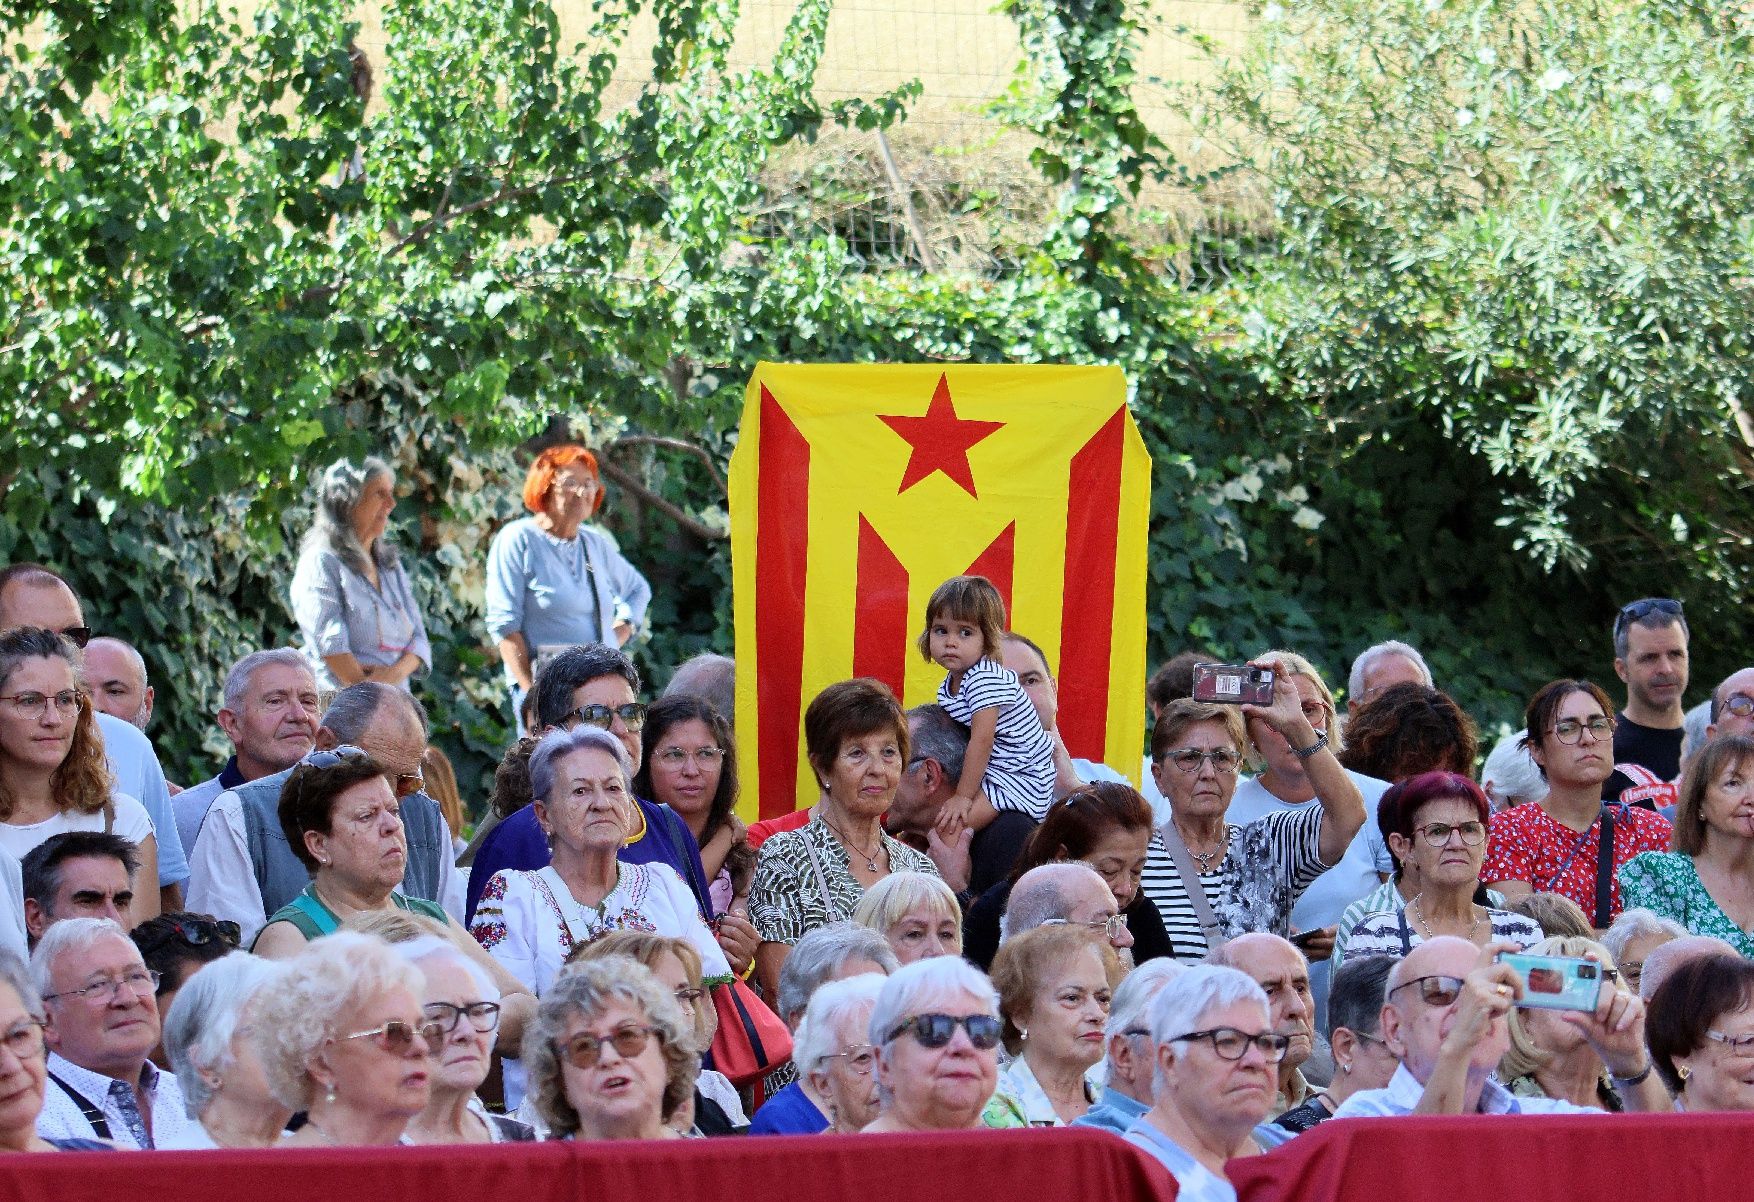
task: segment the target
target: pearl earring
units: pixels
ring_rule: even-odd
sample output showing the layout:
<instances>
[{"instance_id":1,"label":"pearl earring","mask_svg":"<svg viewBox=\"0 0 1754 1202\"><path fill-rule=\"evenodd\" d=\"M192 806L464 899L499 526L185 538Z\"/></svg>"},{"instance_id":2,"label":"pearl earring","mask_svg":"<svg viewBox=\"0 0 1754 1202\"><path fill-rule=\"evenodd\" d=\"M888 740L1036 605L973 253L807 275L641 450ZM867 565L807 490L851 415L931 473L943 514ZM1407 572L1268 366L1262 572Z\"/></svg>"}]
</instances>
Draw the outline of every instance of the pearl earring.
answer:
<instances>
[{"instance_id":1,"label":"pearl earring","mask_svg":"<svg viewBox=\"0 0 1754 1202\"><path fill-rule=\"evenodd\" d=\"M1353 1071L1351 1063L1342 1064L1342 1071L1347 1074L1349 1074Z\"/></svg>"}]
</instances>

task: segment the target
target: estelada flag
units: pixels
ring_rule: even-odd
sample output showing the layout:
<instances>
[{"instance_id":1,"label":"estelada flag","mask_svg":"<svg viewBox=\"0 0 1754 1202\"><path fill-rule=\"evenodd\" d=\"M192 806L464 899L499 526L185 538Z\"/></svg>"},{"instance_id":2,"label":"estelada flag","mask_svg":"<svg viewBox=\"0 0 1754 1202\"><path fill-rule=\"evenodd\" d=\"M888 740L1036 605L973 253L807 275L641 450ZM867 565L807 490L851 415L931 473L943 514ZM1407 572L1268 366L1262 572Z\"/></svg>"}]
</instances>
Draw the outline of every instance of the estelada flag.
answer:
<instances>
[{"instance_id":1,"label":"estelada flag","mask_svg":"<svg viewBox=\"0 0 1754 1202\"><path fill-rule=\"evenodd\" d=\"M935 586L960 573L986 575L1005 598L1011 628L1041 645L1059 682L1059 729L1073 757L1099 760L1136 779L1142 757L1150 459L1126 406L1124 377L1119 368L1074 366L802 365L759 363L748 385L739 441L730 464L738 735L745 819L770 818L813 804L819 792L805 756L802 714L821 688L858 675L885 681L908 706L931 701L945 673L915 649L927 601Z\"/></svg>"}]
</instances>

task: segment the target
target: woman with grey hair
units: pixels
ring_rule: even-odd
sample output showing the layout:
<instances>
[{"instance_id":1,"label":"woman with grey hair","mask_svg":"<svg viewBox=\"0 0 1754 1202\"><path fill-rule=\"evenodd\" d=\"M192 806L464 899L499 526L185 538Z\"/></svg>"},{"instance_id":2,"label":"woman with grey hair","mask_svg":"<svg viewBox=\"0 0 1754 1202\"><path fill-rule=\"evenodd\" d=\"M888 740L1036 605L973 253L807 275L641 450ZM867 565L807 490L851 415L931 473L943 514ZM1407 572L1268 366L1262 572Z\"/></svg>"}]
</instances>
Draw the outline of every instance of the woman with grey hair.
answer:
<instances>
[{"instance_id":1,"label":"woman with grey hair","mask_svg":"<svg viewBox=\"0 0 1754 1202\"><path fill-rule=\"evenodd\" d=\"M873 1007L867 1030L869 1042L877 1049L876 1073L880 1100L879 1117L863 1129L868 1133L974 1129L983 1125L983 1114L996 1089L1001 1026L998 995L986 975L958 957L933 957L903 967L886 981Z\"/></svg>"},{"instance_id":2,"label":"woman with grey hair","mask_svg":"<svg viewBox=\"0 0 1754 1202\"><path fill-rule=\"evenodd\" d=\"M477 941L509 973L539 997L551 986L573 949L615 929L637 929L685 939L701 954L705 988L731 980L731 969L716 938L700 916L693 893L673 868L663 862L627 863L617 857L621 848L644 833L644 821L631 792L627 755L619 739L601 728L583 725L545 735L530 757L533 814L551 847L551 863L534 871L508 869L495 873L482 893L470 928ZM522 1096L521 1073L507 1071L507 1105L515 1105Z\"/></svg>"},{"instance_id":3,"label":"woman with grey hair","mask_svg":"<svg viewBox=\"0 0 1754 1202\"><path fill-rule=\"evenodd\" d=\"M284 1146L365 1146L401 1144L408 1123L426 1107L430 1090L431 1044L420 999L424 983L419 971L378 938L344 931L314 941L288 963L275 987L260 993L249 1027L251 1040L264 1068L270 1092L284 1107L307 1113L307 1122Z\"/></svg>"},{"instance_id":4,"label":"woman with grey hair","mask_svg":"<svg viewBox=\"0 0 1754 1202\"><path fill-rule=\"evenodd\" d=\"M421 998L432 1057L432 1088L427 1106L409 1125L405 1141L414 1144L442 1144L527 1142L536 1138L531 1127L508 1116L489 1114L476 1094L489 1072L501 1012L500 992L487 972L440 936L424 935L394 945L397 953L420 969L424 984Z\"/></svg>"},{"instance_id":5,"label":"woman with grey hair","mask_svg":"<svg viewBox=\"0 0 1754 1202\"><path fill-rule=\"evenodd\" d=\"M877 1117L879 1097L875 1072L877 1049L868 1040L869 1017L887 978L877 974L864 974L825 984L813 997L797 1033L793 1057L800 1076L799 1087L827 1120L826 1132L833 1134L852 1134L860 1131Z\"/></svg>"},{"instance_id":6,"label":"woman with grey hair","mask_svg":"<svg viewBox=\"0 0 1754 1202\"><path fill-rule=\"evenodd\" d=\"M1525 732L1518 730L1501 738L1487 755L1480 773L1480 782L1495 812L1523 804L1540 801L1549 791L1545 778L1524 744Z\"/></svg>"},{"instance_id":7,"label":"woman with grey hair","mask_svg":"<svg viewBox=\"0 0 1754 1202\"><path fill-rule=\"evenodd\" d=\"M395 476L386 461L370 456L358 465L343 459L329 466L319 481L312 528L306 533L290 590L291 606L303 636L303 649L322 688L336 689L369 679L407 689L410 676L431 668L431 649L423 619L408 576L397 551L383 540L395 501Z\"/></svg>"},{"instance_id":8,"label":"woman with grey hair","mask_svg":"<svg viewBox=\"0 0 1754 1202\"><path fill-rule=\"evenodd\" d=\"M1644 962L1651 952L1666 943L1688 936L1689 932L1681 924L1642 907L1632 907L1623 910L1601 938L1601 942L1608 950L1619 969L1621 979L1633 993L1640 992Z\"/></svg>"},{"instance_id":9,"label":"woman with grey hair","mask_svg":"<svg viewBox=\"0 0 1754 1202\"><path fill-rule=\"evenodd\" d=\"M271 1094L256 1046L250 1035L257 997L281 978L277 964L245 953L235 953L203 966L179 989L165 1016L163 1036L165 1051L180 1086L188 1114L197 1123L158 1147L173 1150L267 1147L278 1145L293 1111Z\"/></svg>"},{"instance_id":10,"label":"woman with grey hair","mask_svg":"<svg viewBox=\"0 0 1754 1202\"><path fill-rule=\"evenodd\" d=\"M608 956L571 965L542 997L535 1021L527 1032L522 1056L540 1117L552 1138L585 1140L679 1138L666 1124L692 1093L701 1055L695 1040L694 1023L650 969L630 957Z\"/></svg>"},{"instance_id":11,"label":"woman with grey hair","mask_svg":"<svg viewBox=\"0 0 1754 1202\"><path fill-rule=\"evenodd\" d=\"M0 949L0 1045L8 1053L0 1058L0 1153L70 1150L111 1150L112 1145L90 1138L44 1138L37 1133L37 1121L44 1104L47 1051L43 1034L45 1020L42 1001L24 962L10 950Z\"/></svg>"}]
</instances>

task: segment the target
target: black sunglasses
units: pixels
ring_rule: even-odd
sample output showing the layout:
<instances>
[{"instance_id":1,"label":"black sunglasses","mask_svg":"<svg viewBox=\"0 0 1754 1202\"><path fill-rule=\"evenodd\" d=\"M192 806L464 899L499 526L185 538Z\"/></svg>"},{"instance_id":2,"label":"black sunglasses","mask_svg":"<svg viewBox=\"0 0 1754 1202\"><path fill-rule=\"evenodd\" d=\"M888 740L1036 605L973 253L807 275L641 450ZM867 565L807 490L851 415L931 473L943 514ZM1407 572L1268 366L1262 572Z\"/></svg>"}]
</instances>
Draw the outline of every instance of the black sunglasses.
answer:
<instances>
[{"instance_id":1,"label":"black sunglasses","mask_svg":"<svg viewBox=\"0 0 1754 1202\"><path fill-rule=\"evenodd\" d=\"M996 1046L1000 1040L1002 1025L997 1017L980 1014L957 1016L936 1013L913 1016L897 1026L889 1033L886 1042L891 1042L909 1032L921 1046L930 1049L944 1048L951 1041L958 1026L966 1029L970 1041L977 1049L988 1050Z\"/></svg>"},{"instance_id":2,"label":"black sunglasses","mask_svg":"<svg viewBox=\"0 0 1754 1202\"><path fill-rule=\"evenodd\" d=\"M1643 598L1629 603L1621 608L1617 617L1614 630L1617 636L1631 624L1641 620L1654 613L1661 614L1680 619L1683 615L1683 604L1678 600L1667 598Z\"/></svg>"},{"instance_id":3,"label":"black sunglasses","mask_svg":"<svg viewBox=\"0 0 1754 1202\"><path fill-rule=\"evenodd\" d=\"M223 943L234 949L241 945L241 926L233 921L216 919L202 915L160 916L145 923L134 932L136 945L143 958L151 955L176 938L192 947L202 947L215 942Z\"/></svg>"},{"instance_id":4,"label":"black sunglasses","mask_svg":"<svg viewBox=\"0 0 1754 1202\"><path fill-rule=\"evenodd\" d=\"M79 625L61 629L57 633L70 641L78 648L85 649L93 635L93 630L89 626Z\"/></svg>"}]
</instances>

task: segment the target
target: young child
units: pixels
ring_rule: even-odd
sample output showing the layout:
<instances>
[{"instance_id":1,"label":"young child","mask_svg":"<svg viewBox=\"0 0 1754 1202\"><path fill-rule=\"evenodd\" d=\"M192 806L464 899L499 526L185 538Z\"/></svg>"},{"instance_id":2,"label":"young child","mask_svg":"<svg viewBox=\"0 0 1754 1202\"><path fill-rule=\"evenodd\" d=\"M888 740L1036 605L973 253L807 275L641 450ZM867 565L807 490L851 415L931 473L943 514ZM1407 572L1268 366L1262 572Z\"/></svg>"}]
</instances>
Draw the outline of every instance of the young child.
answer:
<instances>
[{"instance_id":1,"label":"young child","mask_svg":"<svg viewBox=\"0 0 1754 1202\"><path fill-rule=\"evenodd\" d=\"M1017 676L1000 663L1005 616L1003 602L996 588L982 576L957 576L936 588L927 606L925 628L917 641L923 656L948 670L936 702L971 732L956 795L946 802L941 822L963 821L973 830L983 829L1001 808L1025 813L1039 823L1053 801L1056 772L1052 744Z\"/></svg>"}]
</instances>

